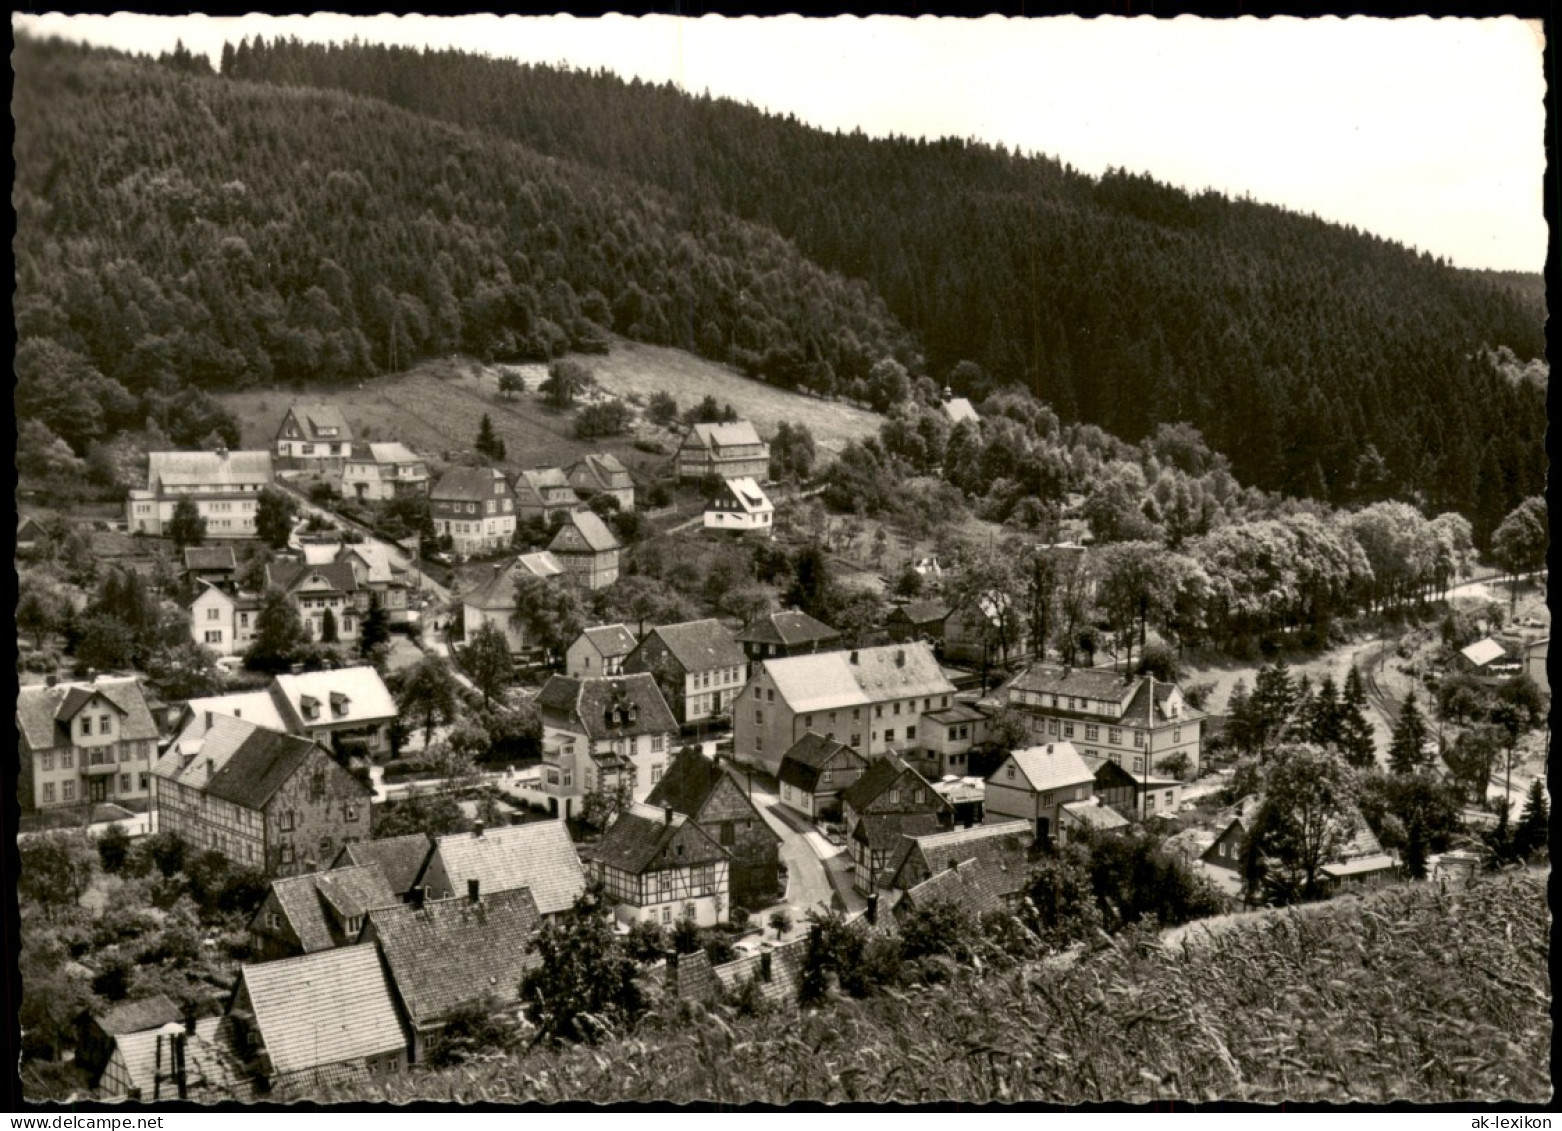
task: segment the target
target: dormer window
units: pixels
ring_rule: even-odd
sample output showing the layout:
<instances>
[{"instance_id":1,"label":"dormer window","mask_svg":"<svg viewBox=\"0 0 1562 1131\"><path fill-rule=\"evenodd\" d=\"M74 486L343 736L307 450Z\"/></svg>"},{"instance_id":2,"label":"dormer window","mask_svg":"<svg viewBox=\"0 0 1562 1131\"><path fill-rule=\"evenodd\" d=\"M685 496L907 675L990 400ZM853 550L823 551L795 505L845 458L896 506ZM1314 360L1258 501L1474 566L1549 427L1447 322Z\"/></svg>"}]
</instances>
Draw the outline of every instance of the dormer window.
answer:
<instances>
[{"instance_id":1,"label":"dormer window","mask_svg":"<svg viewBox=\"0 0 1562 1131\"><path fill-rule=\"evenodd\" d=\"M305 695L300 698L300 710L306 720L314 720L319 716L320 701L313 696Z\"/></svg>"}]
</instances>

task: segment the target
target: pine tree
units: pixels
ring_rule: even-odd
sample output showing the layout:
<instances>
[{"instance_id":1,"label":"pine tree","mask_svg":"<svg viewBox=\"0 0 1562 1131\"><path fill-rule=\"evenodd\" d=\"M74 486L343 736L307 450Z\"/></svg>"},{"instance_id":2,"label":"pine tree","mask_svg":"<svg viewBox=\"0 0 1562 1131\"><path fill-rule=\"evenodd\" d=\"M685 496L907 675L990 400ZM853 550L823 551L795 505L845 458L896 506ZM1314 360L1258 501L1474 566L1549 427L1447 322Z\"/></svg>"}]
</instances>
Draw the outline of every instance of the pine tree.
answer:
<instances>
[{"instance_id":1,"label":"pine tree","mask_svg":"<svg viewBox=\"0 0 1562 1131\"><path fill-rule=\"evenodd\" d=\"M1376 744L1373 729L1366 715L1367 703L1363 680L1358 669L1353 666L1347 674L1339 717L1339 745L1348 763L1358 769L1372 767L1376 761Z\"/></svg>"},{"instance_id":2,"label":"pine tree","mask_svg":"<svg viewBox=\"0 0 1562 1131\"><path fill-rule=\"evenodd\" d=\"M1404 855L1404 864L1408 877L1413 880L1424 880L1427 875L1427 846L1424 831L1420 820L1411 821L1407 834L1407 840Z\"/></svg>"},{"instance_id":3,"label":"pine tree","mask_svg":"<svg viewBox=\"0 0 1562 1131\"><path fill-rule=\"evenodd\" d=\"M376 649L389 641L389 618L377 593L371 593L369 606L360 625L359 648L360 654L367 658L372 657Z\"/></svg>"},{"instance_id":4,"label":"pine tree","mask_svg":"<svg viewBox=\"0 0 1562 1131\"><path fill-rule=\"evenodd\" d=\"M1517 854L1527 858L1548 847L1549 831L1549 807L1542 779L1537 777L1532 781L1515 835L1515 846Z\"/></svg>"},{"instance_id":5,"label":"pine tree","mask_svg":"<svg viewBox=\"0 0 1562 1131\"><path fill-rule=\"evenodd\" d=\"M474 443L474 449L479 453L496 460L501 458L498 453L498 438L495 433L490 417L486 413L482 416L478 435Z\"/></svg>"},{"instance_id":6,"label":"pine tree","mask_svg":"<svg viewBox=\"0 0 1562 1131\"><path fill-rule=\"evenodd\" d=\"M1413 690L1402 707L1401 714L1395 725L1389 751L1389 764L1392 772L1398 774L1413 773L1422 768L1426 761L1425 747L1428 737L1427 725L1416 702L1416 696Z\"/></svg>"},{"instance_id":7,"label":"pine tree","mask_svg":"<svg viewBox=\"0 0 1562 1131\"><path fill-rule=\"evenodd\" d=\"M339 631L336 617L333 610L326 609L322 618L321 635L321 642L325 644L335 644L339 642Z\"/></svg>"},{"instance_id":8,"label":"pine tree","mask_svg":"<svg viewBox=\"0 0 1562 1131\"><path fill-rule=\"evenodd\" d=\"M1316 745L1339 748L1342 744L1342 707L1336 685L1331 674L1324 674L1317 691L1312 698L1306 716L1306 740Z\"/></svg>"}]
</instances>

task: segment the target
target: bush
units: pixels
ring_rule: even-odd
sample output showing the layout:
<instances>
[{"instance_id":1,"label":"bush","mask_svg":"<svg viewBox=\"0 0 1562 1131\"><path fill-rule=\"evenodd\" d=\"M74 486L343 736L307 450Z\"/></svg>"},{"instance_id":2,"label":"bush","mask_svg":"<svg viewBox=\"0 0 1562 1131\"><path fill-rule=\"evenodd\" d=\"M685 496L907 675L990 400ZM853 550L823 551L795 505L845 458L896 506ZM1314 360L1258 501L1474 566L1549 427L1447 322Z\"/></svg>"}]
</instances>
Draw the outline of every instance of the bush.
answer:
<instances>
[{"instance_id":1,"label":"bush","mask_svg":"<svg viewBox=\"0 0 1562 1131\"><path fill-rule=\"evenodd\" d=\"M131 843L129 835L121 825L113 824L97 838L97 850L102 870L107 874L118 874L124 868L130 853Z\"/></svg>"},{"instance_id":2,"label":"bush","mask_svg":"<svg viewBox=\"0 0 1562 1131\"><path fill-rule=\"evenodd\" d=\"M581 409L576 416L575 431L577 438L586 439L617 435L626 431L632 420L632 412L621 402L614 399L589 405Z\"/></svg>"}]
</instances>

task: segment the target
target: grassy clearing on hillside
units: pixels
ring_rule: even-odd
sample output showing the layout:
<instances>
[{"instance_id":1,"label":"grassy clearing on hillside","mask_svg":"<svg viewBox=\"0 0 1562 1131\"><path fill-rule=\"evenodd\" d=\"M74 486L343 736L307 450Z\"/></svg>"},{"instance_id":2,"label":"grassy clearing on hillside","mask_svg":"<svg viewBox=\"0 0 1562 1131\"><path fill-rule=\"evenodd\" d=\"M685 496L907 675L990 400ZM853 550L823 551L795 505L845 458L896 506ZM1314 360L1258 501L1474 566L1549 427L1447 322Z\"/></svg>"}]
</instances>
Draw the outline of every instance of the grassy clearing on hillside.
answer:
<instances>
[{"instance_id":1,"label":"grassy clearing on hillside","mask_svg":"<svg viewBox=\"0 0 1562 1131\"><path fill-rule=\"evenodd\" d=\"M933 1103L938 1102L1254 1101L1417 1102L1548 1099L1551 1032L1547 910L1543 872L1492 877L1463 888L1412 884L1311 909L1256 915L1213 936L1169 948L1150 936L1117 938L1068 970L1032 965L1001 974L963 977L948 987L831 1004L816 1012L738 1019L725 1009L653 1017L633 1038L596 1048L541 1051L440 1073L416 1073L388 1084L384 1098L482 1102L640 1101Z\"/></svg>"}]
</instances>

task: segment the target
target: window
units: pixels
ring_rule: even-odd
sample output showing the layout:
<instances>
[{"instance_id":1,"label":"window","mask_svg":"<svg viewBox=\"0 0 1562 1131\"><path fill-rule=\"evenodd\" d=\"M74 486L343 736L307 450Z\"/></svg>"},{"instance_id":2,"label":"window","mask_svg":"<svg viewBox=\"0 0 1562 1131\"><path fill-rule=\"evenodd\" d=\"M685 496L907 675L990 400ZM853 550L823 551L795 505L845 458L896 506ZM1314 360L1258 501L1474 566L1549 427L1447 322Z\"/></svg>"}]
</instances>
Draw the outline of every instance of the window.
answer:
<instances>
[{"instance_id":1,"label":"window","mask_svg":"<svg viewBox=\"0 0 1562 1131\"><path fill-rule=\"evenodd\" d=\"M730 846L734 845L736 841L734 821L728 820L722 822L720 828L720 843L724 846Z\"/></svg>"},{"instance_id":2,"label":"window","mask_svg":"<svg viewBox=\"0 0 1562 1131\"><path fill-rule=\"evenodd\" d=\"M43 784L43 803L53 803L55 799L55 785L51 782L47 782Z\"/></svg>"},{"instance_id":3,"label":"window","mask_svg":"<svg viewBox=\"0 0 1562 1131\"><path fill-rule=\"evenodd\" d=\"M908 726L906 729L906 740L909 742L915 740L916 736L916 726Z\"/></svg>"},{"instance_id":4,"label":"window","mask_svg":"<svg viewBox=\"0 0 1562 1131\"><path fill-rule=\"evenodd\" d=\"M1135 774L1144 772L1144 760L1142 756L1135 756L1133 762L1133 771Z\"/></svg>"},{"instance_id":5,"label":"window","mask_svg":"<svg viewBox=\"0 0 1562 1131\"><path fill-rule=\"evenodd\" d=\"M1071 710L1076 708L1076 698L1071 696L1067 698L1067 708Z\"/></svg>"},{"instance_id":6,"label":"window","mask_svg":"<svg viewBox=\"0 0 1562 1131\"><path fill-rule=\"evenodd\" d=\"M1134 747L1143 747L1145 744L1145 737L1143 732L1135 731L1134 734Z\"/></svg>"},{"instance_id":7,"label":"window","mask_svg":"<svg viewBox=\"0 0 1562 1131\"><path fill-rule=\"evenodd\" d=\"M955 727L949 727L947 739L951 742L956 741L957 737L957 731Z\"/></svg>"},{"instance_id":8,"label":"window","mask_svg":"<svg viewBox=\"0 0 1562 1131\"><path fill-rule=\"evenodd\" d=\"M71 748L66 748L61 751L60 756L60 767L63 769L73 769L75 764L75 751Z\"/></svg>"},{"instance_id":9,"label":"window","mask_svg":"<svg viewBox=\"0 0 1562 1131\"><path fill-rule=\"evenodd\" d=\"M901 715L901 703L897 702L893 704L892 713L895 717Z\"/></svg>"},{"instance_id":10,"label":"window","mask_svg":"<svg viewBox=\"0 0 1562 1131\"><path fill-rule=\"evenodd\" d=\"M774 689L767 689L766 694L767 698L767 702L774 702Z\"/></svg>"},{"instance_id":11,"label":"window","mask_svg":"<svg viewBox=\"0 0 1562 1131\"><path fill-rule=\"evenodd\" d=\"M662 907L662 924L671 924L672 918L672 910L670 906Z\"/></svg>"},{"instance_id":12,"label":"window","mask_svg":"<svg viewBox=\"0 0 1562 1131\"><path fill-rule=\"evenodd\" d=\"M1172 738L1173 743L1177 743L1180 742L1180 728L1174 728Z\"/></svg>"},{"instance_id":13,"label":"window","mask_svg":"<svg viewBox=\"0 0 1562 1131\"><path fill-rule=\"evenodd\" d=\"M222 644L223 633L219 628L217 630L207 630L204 634L204 642L208 644Z\"/></svg>"},{"instance_id":14,"label":"window","mask_svg":"<svg viewBox=\"0 0 1562 1131\"><path fill-rule=\"evenodd\" d=\"M819 780L819 784L823 785L827 785L831 784L833 777L833 770L826 769L820 772Z\"/></svg>"},{"instance_id":15,"label":"window","mask_svg":"<svg viewBox=\"0 0 1562 1131\"><path fill-rule=\"evenodd\" d=\"M350 804L344 804L344 820L348 822L356 822L358 819L358 813L356 805Z\"/></svg>"},{"instance_id":16,"label":"window","mask_svg":"<svg viewBox=\"0 0 1562 1131\"><path fill-rule=\"evenodd\" d=\"M887 728L884 732L884 740L887 744L895 741L895 732L894 728Z\"/></svg>"},{"instance_id":17,"label":"window","mask_svg":"<svg viewBox=\"0 0 1562 1131\"><path fill-rule=\"evenodd\" d=\"M146 792L149 788L149 775L146 773L141 773L139 779L139 789Z\"/></svg>"},{"instance_id":18,"label":"window","mask_svg":"<svg viewBox=\"0 0 1562 1131\"><path fill-rule=\"evenodd\" d=\"M1145 799L1145 812L1154 812L1156 800L1154 794L1147 793Z\"/></svg>"},{"instance_id":19,"label":"window","mask_svg":"<svg viewBox=\"0 0 1562 1131\"><path fill-rule=\"evenodd\" d=\"M897 788L893 788L888 791L888 802L891 804L898 804L900 801L900 790Z\"/></svg>"},{"instance_id":20,"label":"window","mask_svg":"<svg viewBox=\"0 0 1562 1131\"><path fill-rule=\"evenodd\" d=\"M322 861L326 859L330 856L333 845L332 837L322 837L319 843L319 847Z\"/></svg>"},{"instance_id":21,"label":"window","mask_svg":"<svg viewBox=\"0 0 1562 1131\"><path fill-rule=\"evenodd\" d=\"M874 718L883 718L883 705L876 705Z\"/></svg>"},{"instance_id":22,"label":"window","mask_svg":"<svg viewBox=\"0 0 1562 1131\"><path fill-rule=\"evenodd\" d=\"M651 767L651 783L656 784L661 780L663 772L663 766L658 764Z\"/></svg>"},{"instance_id":23,"label":"window","mask_svg":"<svg viewBox=\"0 0 1562 1131\"><path fill-rule=\"evenodd\" d=\"M812 722L812 715L804 715L802 722L805 729L811 728Z\"/></svg>"},{"instance_id":24,"label":"window","mask_svg":"<svg viewBox=\"0 0 1562 1131\"><path fill-rule=\"evenodd\" d=\"M1094 741L1098 740L1099 734L1099 727L1095 725L1087 725L1085 728L1085 739L1088 741Z\"/></svg>"},{"instance_id":25,"label":"window","mask_svg":"<svg viewBox=\"0 0 1562 1131\"><path fill-rule=\"evenodd\" d=\"M1012 764L1006 767L1006 779L1011 780L1015 779L1015 768Z\"/></svg>"},{"instance_id":26,"label":"window","mask_svg":"<svg viewBox=\"0 0 1562 1131\"><path fill-rule=\"evenodd\" d=\"M54 770L54 756L52 751L47 751L42 754L41 765L41 769L46 772Z\"/></svg>"},{"instance_id":27,"label":"window","mask_svg":"<svg viewBox=\"0 0 1562 1131\"><path fill-rule=\"evenodd\" d=\"M119 791L122 795L131 792L132 786L132 778L130 774L121 774L119 777Z\"/></svg>"},{"instance_id":28,"label":"window","mask_svg":"<svg viewBox=\"0 0 1562 1131\"><path fill-rule=\"evenodd\" d=\"M1115 744L1120 744L1122 741L1122 732L1120 728L1110 728L1108 735L1109 742Z\"/></svg>"},{"instance_id":29,"label":"window","mask_svg":"<svg viewBox=\"0 0 1562 1131\"><path fill-rule=\"evenodd\" d=\"M1047 721L1047 733L1054 736L1058 735L1058 724L1057 720L1053 719Z\"/></svg>"},{"instance_id":30,"label":"window","mask_svg":"<svg viewBox=\"0 0 1562 1131\"><path fill-rule=\"evenodd\" d=\"M762 698L762 690L757 684L754 688L754 695L757 701Z\"/></svg>"},{"instance_id":31,"label":"window","mask_svg":"<svg viewBox=\"0 0 1562 1131\"><path fill-rule=\"evenodd\" d=\"M72 781L65 781L62 785L62 800L67 802L75 800L75 783Z\"/></svg>"},{"instance_id":32,"label":"window","mask_svg":"<svg viewBox=\"0 0 1562 1131\"><path fill-rule=\"evenodd\" d=\"M756 709L754 713L754 721L756 726L763 726L763 711Z\"/></svg>"},{"instance_id":33,"label":"window","mask_svg":"<svg viewBox=\"0 0 1562 1131\"><path fill-rule=\"evenodd\" d=\"M119 749L118 760L122 763L129 762L131 755L130 744L126 743L122 743Z\"/></svg>"},{"instance_id":34,"label":"window","mask_svg":"<svg viewBox=\"0 0 1562 1131\"><path fill-rule=\"evenodd\" d=\"M1051 805L1053 800L1053 793L1049 791L1043 793L1041 797L1041 805L1046 806Z\"/></svg>"},{"instance_id":35,"label":"window","mask_svg":"<svg viewBox=\"0 0 1562 1131\"><path fill-rule=\"evenodd\" d=\"M923 705L923 710L926 711L931 709L931 698L925 698Z\"/></svg>"},{"instance_id":36,"label":"window","mask_svg":"<svg viewBox=\"0 0 1562 1131\"><path fill-rule=\"evenodd\" d=\"M79 733L84 736L92 734L90 717L84 716L80 721L80 728Z\"/></svg>"},{"instance_id":37,"label":"window","mask_svg":"<svg viewBox=\"0 0 1562 1131\"><path fill-rule=\"evenodd\" d=\"M320 799L324 796L326 787L326 776L323 769L314 772L310 784L310 800L314 801Z\"/></svg>"},{"instance_id":38,"label":"window","mask_svg":"<svg viewBox=\"0 0 1562 1131\"><path fill-rule=\"evenodd\" d=\"M209 621L216 621L220 619L221 611L218 607L209 607L206 611L206 619Z\"/></svg>"},{"instance_id":39,"label":"window","mask_svg":"<svg viewBox=\"0 0 1562 1131\"><path fill-rule=\"evenodd\" d=\"M853 708L852 715L852 719L856 721L860 720L860 708Z\"/></svg>"},{"instance_id":40,"label":"window","mask_svg":"<svg viewBox=\"0 0 1562 1131\"><path fill-rule=\"evenodd\" d=\"M1065 722L1063 725L1063 736L1066 738L1074 738L1075 726L1072 722Z\"/></svg>"},{"instance_id":41,"label":"window","mask_svg":"<svg viewBox=\"0 0 1562 1131\"><path fill-rule=\"evenodd\" d=\"M278 813L278 829L284 831L291 831L294 827L294 815L292 811L288 810L283 810Z\"/></svg>"},{"instance_id":42,"label":"window","mask_svg":"<svg viewBox=\"0 0 1562 1131\"><path fill-rule=\"evenodd\" d=\"M860 732L855 732L850 735L850 746L854 748L860 748L862 743Z\"/></svg>"},{"instance_id":43,"label":"window","mask_svg":"<svg viewBox=\"0 0 1562 1131\"><path fill-rule=\"evenodd\" d=\"M685 904L684 913L684 918L690 921L695 921L697 914L697 907L695 903L691 901Z\"/></svg>"}]
</instances>

